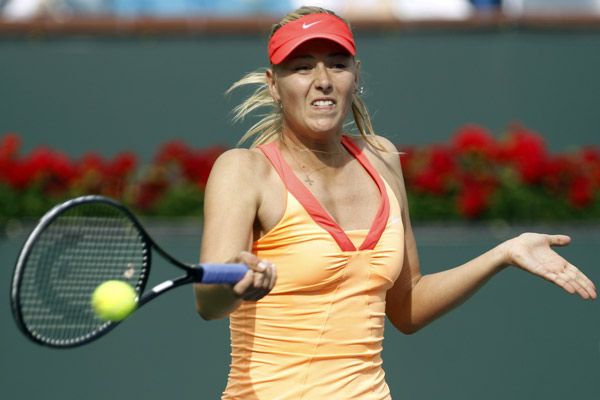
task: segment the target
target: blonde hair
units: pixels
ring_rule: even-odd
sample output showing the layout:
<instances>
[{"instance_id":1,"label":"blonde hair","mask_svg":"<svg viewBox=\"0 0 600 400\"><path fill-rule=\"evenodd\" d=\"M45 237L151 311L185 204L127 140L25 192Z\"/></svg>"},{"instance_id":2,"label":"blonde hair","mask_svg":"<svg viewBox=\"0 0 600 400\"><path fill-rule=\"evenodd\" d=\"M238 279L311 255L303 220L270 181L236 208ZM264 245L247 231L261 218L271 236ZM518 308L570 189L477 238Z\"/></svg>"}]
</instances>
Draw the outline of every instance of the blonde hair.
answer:
<instances>
[{"instance_id":1,"label":"blonde hair","mask_svg":"<svg viewBox=\"0 0 600 400\"><path fill-rule=\"evenodd\" d=\"M250 114L259 109L266 107L269 112L258 116L263 117L246 131L238 143L239 146L254 136L251 148L276 140L281 135L283 118L281 107L271 95L267 84L265 68L249 73L230 87L225 94L229 94L236 89L249 85L256 86L255 91L233 110L233 122L238 122L243 120ZM377 141L365 103L358 95L354 93L351 106L354 119L354 124L367 143L380 150L384 149ZM336 15L333 11L318 7L301 7L285 16L280 22L273 25L269 34L269 38L280 28L285 24L309 14L324 13L334 15L341 19L350 27L348 21Z\"/></svg>"}]
</instances>

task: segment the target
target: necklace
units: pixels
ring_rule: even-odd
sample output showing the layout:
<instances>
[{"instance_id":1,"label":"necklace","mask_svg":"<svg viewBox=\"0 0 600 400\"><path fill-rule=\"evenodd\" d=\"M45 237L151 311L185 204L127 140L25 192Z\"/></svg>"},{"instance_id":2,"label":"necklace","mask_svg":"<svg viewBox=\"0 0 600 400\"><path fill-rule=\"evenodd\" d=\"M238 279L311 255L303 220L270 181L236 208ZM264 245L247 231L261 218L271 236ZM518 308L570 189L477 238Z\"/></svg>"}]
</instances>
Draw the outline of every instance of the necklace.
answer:
<instances>
[{"instance_id":1,"label":"necklace","mask_svg":"<svg viewBox=\"0 0 600 400\"><path fill-rule=\"evenodd\" d=\"M327 165L324 165L313 170L309 172L306 171L307 167L302 163L300 163L294 154L293 151L289 151L290 154L295 163L300 169L305 176L304 182L306 182L310 187L315 182L314 180L310 178L310 176L318 171L323 169L327 167Z\"/></svg>"},{"instance_id":2,"label":"necklace","mask_svg":"<svg viewBox=\"0 0 600 400\"><path fill-rule=\"evenodd\" d=\"M309 177L319 171L327 167L329 165L323 165L309 172L305 171L307 170L306 163L300 163L294 154L294 152L291 147L300 152L307 152L307 151L325 154L330 155L341 154L341 149L336 152L328 152L316 150L312 150L307 148L301 148L291 142L292 146L290 146L283 136L281 136L283 144L288 148L288 151L293 160L296 165L302 172L305 176L304 182L311 187L315 181Z\"/></svg>"},{"instance_id":3,"label":"necklace","mask_svg":"<svg viewBox=\"0 0 600 400\"><path fill-rule=\"evenodd\" d=\"M282 142L289 148L293 148L298 151L301 152L309 152L323 154L330 155L334 155L339 154L343 151L340 147L336 152L331 152L313 149L300 147L294 143L292 142L287 140L284 135L280 135Z\"/></svg>"}]
</instances>

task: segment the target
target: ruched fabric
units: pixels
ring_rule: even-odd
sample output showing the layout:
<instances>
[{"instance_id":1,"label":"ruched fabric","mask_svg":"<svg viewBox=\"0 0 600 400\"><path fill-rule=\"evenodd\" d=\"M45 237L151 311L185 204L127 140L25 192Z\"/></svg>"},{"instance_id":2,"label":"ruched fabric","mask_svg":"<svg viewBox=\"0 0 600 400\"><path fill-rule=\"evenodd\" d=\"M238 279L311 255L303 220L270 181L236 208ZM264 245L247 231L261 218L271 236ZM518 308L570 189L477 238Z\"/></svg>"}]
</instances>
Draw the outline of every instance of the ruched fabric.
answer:
<instances>
[{"instance_id":1,"label":"ruched fabric","mask_svg":"<svg viewBox=\"0 0 600 400\"><path fill-rule=\"evenodd\" d=\"M228 383L222 399L251 400L302 399L389 400L390 396L383 369L381 356L385 317L385 294L400 274L403 257L403 229L398 202L392 191L352 140L345 135L341 142L356 158L376 182L382 195L379 211L369 230L342 231L288 166L274 142L260 147L276 169L288 189L286 209L282 218L274 228L253 244L253 253L276 264L279 279L270 294L257 302L244 302L230 317L232 360Z\"/></svg>"}]
</instances>

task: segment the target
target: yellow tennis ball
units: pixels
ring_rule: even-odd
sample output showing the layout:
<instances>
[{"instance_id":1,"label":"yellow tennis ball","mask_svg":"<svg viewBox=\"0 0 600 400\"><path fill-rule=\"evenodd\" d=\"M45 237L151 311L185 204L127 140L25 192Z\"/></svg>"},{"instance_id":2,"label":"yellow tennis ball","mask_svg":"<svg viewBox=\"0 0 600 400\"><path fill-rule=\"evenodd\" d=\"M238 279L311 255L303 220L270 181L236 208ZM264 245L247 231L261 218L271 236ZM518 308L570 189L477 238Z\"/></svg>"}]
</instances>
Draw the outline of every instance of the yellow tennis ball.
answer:
<instances>
[{"instance_id":1,"label":"yellow tennis ball","mask_svg":"<svg viewBox=\"0 0 600 400\"><path fill-rule=\"evenodd\" d=\"M130 315L137 308L137 302L136 300L137 294L133 287L125 282L117 280L111 280L103 283L96 288L92 296L91 303L92 307L96 313L101 319L109 321L121 321Z\"/></svg>"}]
</instances>

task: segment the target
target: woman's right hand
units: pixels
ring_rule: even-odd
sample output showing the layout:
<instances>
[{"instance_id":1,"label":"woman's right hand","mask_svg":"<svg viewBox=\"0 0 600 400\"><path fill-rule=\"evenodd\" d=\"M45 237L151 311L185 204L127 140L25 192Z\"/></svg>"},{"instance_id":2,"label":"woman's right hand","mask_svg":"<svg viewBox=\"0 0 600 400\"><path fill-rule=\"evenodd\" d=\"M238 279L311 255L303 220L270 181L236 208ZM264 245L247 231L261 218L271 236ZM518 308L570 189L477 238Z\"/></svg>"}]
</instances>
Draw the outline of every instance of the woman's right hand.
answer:
<instances>
[{"instance_id":1,"label":"woman's right hand","mask_svg":"<svg viewBox=\"0 0 600 400\"><path fill-rule=\"evenodd\" d=\"M239 298L248 301L258 301L269 293L274 286L277 278L276 266L265 259L261 260L256 255L243 250L240 254L229 261L231 263L242 263L247 265L250 269L246 274L243 279L233 286L234 295Z\"/></svg>"}]
</instances>

